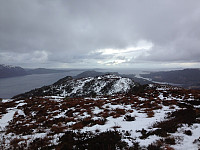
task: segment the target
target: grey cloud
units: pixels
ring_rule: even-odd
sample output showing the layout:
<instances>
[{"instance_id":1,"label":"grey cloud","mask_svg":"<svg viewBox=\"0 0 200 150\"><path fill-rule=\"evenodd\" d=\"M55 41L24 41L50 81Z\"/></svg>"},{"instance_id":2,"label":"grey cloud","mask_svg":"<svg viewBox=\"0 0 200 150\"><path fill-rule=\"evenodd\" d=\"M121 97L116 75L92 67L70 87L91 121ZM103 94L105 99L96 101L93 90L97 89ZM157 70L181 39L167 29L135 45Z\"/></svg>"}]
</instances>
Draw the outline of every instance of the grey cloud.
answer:
<instances>
[{"instance_id":1,"label":"grey cloud","mask_svg":"<svg viewBox=\"0 0 200 150\"><path fill-rule=\"evenodd\" d=\"M82 1L72 0L42 0L17 0L0 0L0 56L1 58L0 63L12 63L17 62L13 55L16 54L18 64L25 62L31 66L40 65L36 57L40 58L39 62L50 65L57 62L58 64L66 63L87 62L90 60L100 60L111 59L115 57L114 55L102 55L102 53L90 53L98 49L113 48L122 49L131 46L137 45L137 41L145 40L153 43L154 46L147 52L141 50L141 54L137 56L132 56L135 62L147 61L184 62L199 62L200 54L200 27L200 1L193 0L189 1L175 0L161 1L145 1L129 0L125 1L117 0L103 0L99 1L87 0ZM131 53L129 55L135 55ZM33 58L29 61L32 56Z\"/></svg>"}]
</instances>

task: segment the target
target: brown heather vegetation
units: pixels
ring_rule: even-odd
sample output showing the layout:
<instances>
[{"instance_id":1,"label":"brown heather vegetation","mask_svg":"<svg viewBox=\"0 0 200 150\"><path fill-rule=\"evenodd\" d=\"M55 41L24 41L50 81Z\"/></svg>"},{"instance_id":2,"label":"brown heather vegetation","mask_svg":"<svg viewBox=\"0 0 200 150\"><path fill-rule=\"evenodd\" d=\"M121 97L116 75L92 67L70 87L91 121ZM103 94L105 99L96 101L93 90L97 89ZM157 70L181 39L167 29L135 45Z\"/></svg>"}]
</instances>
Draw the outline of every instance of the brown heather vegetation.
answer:
<instances>
[{"instance_id":1,"label":"brown heather vegetation","mask_svg":"<svg viewBox=\"0 0 200 150\"><path fill-rule=\"evenodd\" d=\"M126 95L105 96L96 100L92 99L76 98L69 98L58 101L53 100L46 98L38 98L26 99L23 103L28 103L23 106L19 106L18 109L22 109L26 116L15 114L13 119L7 128L7 133L12 133L26 135L32 133L34 129L40 128L40 132L44 131L45 128L52 128L52 132L58 133L58 131L64 132L68 128L77 129L81 129L85 126L89 126L97 124L101 124L105 123L107 117L111 116L114 118L120 117L128 112L134 112L131 109L127 110L118 108L114 109L110 109L109 105L131 105L131 108L139 110L142 109L147 115L147 117L153 117L154 115L153 110L160 109L162 108L162 105L169 106L172 110L177 103L178 105L178 101L174 99L170 100L160 100L157 96L159 95L159 91L146 90L142 96L148 100L142 101L138 100L138 95L132 95L124 96ZM196 98L200 97L198 93L194 90L182 90L175 92L172 89L171 93L168 91L163 93L163 97L171 95L175 97L182 97L179 95L184 95L184 99L192 97ZM86 113L92 117L95 116L104 118L103 122L99 120L95 122L94 120L89 123L82 123L83 121L88 122L85 120L75 120L76 116L84 116L84 113ZM1 108L3 108L1 112L2 114L6 112L6 108L13 107L17 105L16 101L12 101L0 105ZM62 129L56 129L54 128L60 128L52 125L56 124L61 123L66 125L69 122L77 122ZM99 114L94 114L92 110L96 107L103 110ZM65 117L55 118L55 116L59 115L61 111L65 111ZM195 114L200 114L198 109ZM106 104L106 108L102 107ZM192 103L187 101L185 102Z\"/></svg>"},{"instance_id":2,"label":"brown heather vegetation","mask_svg":"<svg viewBox=\"0 0 200 150\"><path fill-rule=\"evenodd\" d=\"M69 98L57 100L50 98L45 98L37 97L23 100L24 105L16 108L23 111L25 115L20 115L19 113L15 113L13 119L11 120L6 128L6 134L12 133L18 136L29 135L33 135L36 133L48 133L48 137L32 139L28 149L54 149L58 150L63 149L69 149L73 146L77 148L97 149L104 149L108 148L110 149L123 148L128 149L127 143L121 141L122 136L123 135L116 130L121 127L117 125L112 127L117 131L98 132L95 134L89 132L85 133L77 132L85 127L91 127L95 125L104 125L109 117L117 118L123 116L124 121L134 121L138 118L129 114L137 110L146 114L148 118L154 117L155 110L162 109L163 106L169 106L170 109L174 109L176 105L183 108L168 114L165 120L153 124L153 127L157 129L149 131L143 130L137 131L142 133L141 139L145 139L151 135L156 135L164 138L151 144L146 149L162 149L173 150L170 146L176 143L175 139L168 135L177 131L177 128L184 124L192 125L193 123L198 122L198 117L200 117L200 110L191 106L192 105L200 105L200 95L198 90L170 90L162 91L147 89L135 95L129 94L117 94L113 96L100 96L95 99L91 98ZM16 107L18 103L18 99L4 103L0 103L0 117L8 111L8 108ZM11 149L22 149L27 146L27 141L22 138L16 138L11 141ZM60 143L56 145L49 146L51 142L51 136L61 133L65 134L59 139ZM133 144L134 149L143 149L136 143ZM189 136L193 134L188 130L183 133ZM128 104L130 107L126 109L115 105L123 106ZM164 100L161 100L158 96L162 93ZM101 110L98 113L93 111L97 108ZM131 139L130 135L125 136L125 132L123 136ZM95 143L99 143L99 147L95 146ZM93 120L93 117L98 117L98 119ZM104 144L98 140L101 140L106 143ZM146 100L140 100L141 97ZM181 101L177 100L178 98L183 100ZM191 98L194 100L187 100ZM114 135L116 138L112 139ZM198 139L196 139L197 143Z\"/></svg>"}]
</instances>

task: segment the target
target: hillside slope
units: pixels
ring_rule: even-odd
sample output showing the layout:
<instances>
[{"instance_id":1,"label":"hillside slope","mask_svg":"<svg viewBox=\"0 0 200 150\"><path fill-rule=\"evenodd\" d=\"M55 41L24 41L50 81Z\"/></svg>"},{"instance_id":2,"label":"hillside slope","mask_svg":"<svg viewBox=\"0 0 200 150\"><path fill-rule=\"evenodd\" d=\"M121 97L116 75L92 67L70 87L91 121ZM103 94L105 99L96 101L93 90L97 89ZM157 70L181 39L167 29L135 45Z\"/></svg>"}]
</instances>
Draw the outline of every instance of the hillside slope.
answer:
<instances>
[{"instance_id":1,"label":"hillside slope","mask_svg":"<svg viewBox=\"0 0 200 150\"><path fill-rule=\"evenodd\" d=\"M164 82L176 84L181 84L179 85L185 88L200 89L200 69L183 69L183 70L165 71L157 72L153 72L149 74L141 74L142 77L149 78L153 80L153 81Z\"/></svg>"},{"instance_id":2,"label":"hillside slope","mask_svg":"<svg viewBox=\"0 0 200 150\"><path fill-rule=\"evenodd\" d=\"M124 78L116 75L104 75L100 76L94 77L89 77L77 79L73 79L72 77L68 76L64 78L49 86L47 86L37 89L31 91L26 93L15 96L14 98L22 98L36 96L50 96L52 95L73 97L82 96L86 96L105 95L109 95L117 93L127 93L131 90L137 85L134 81L128 78Z\"/></svg>"},{"instance_id":3,"label":"hillside slope","mask_svg":"<svg viewBox=\"0 0 200 150\"><path fill-rule=\"evenodd\" d=\"M86 149L91 150L95 149L99 150L104 149L140 149L145 150L166 149L170 150L177 149L185 150L190 149L195 150L200 148L200 90L187 90L167 85L151 84L146 86L142 92L135 94L115 94L104 96L71 98L67 97L49 96L21 99L14 99L2 100L0 104L0 149L55 149L59 150L64 149ZM63 83L63 81L59 81L57 84ZM87 80L92 79L87 77Z\"/></svg>"},{"instance_id":4,"label":"hillside slope","mask_svg":"<svg viewBox=\"0 0 200 150\"><path fill-rule=\"evenodd\" d=\"M4 78L11 77L20 76L27 75L26 71L22 68L20 67L6 65L0 64L0 78Z\"/></svg>"}]
</instances>

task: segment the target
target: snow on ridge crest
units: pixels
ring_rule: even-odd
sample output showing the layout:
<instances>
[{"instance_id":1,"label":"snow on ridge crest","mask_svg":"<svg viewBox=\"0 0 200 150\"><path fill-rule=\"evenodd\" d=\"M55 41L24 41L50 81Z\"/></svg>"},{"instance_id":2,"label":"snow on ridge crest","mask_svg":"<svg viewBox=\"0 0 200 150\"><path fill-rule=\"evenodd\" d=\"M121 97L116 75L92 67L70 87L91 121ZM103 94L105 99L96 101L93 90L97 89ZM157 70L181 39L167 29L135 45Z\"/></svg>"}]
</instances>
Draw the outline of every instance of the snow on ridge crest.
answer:
<instances>
[{"instance_id":1,"label":"snow on ridge crest","mask_svg":"<svg viewBox=\"0 0 200 150\"><path fill-rule=\"evenodd\" d=\"M8 65L4 64L0 64L0 66L4 67L5 68L19 68L16 66Z\"/></svg>"},{"instance_id":2,"label":"snow on ridge crest","mask_svg":"<svg viewBox=\"0 0 200 150\"><path fill-rule=\"evenodd\" d=\"M131 88L132 87L136 86L135 85L134 81L128 78L123 78L119 76L111 74L107 74L109 75L104 75L96 77L90 77L78 79L74 79L71 81L69 81L72 86L72 90L73 89L71 92L67 92L64 90L65 92L62 93L61 96L66 96L77 95L79 96L91 94L91 93L99 95L109 94L120 93L128 92ZM58 88L62 91L64 89L68 88L68 84L67 84L62 87L64 88Z\"/></svg>"},{"instance_id":3,"label":"snow on ridge crest","mask_svg":"<svg viewBox=\"0 0 200 150\"><path fill-rule=\"evenodd\" d=\"M98 76L98 79L109 78L111 79L114 78L118 79L123 77L119 76L118 76L114 74L105 74L107 75Z\"/></svg>"},{"instance_id":4,"label":"snow on ridge crest","mask_svg":"<svg viewBox=\"0 0 200 150\"><path fill-rule=\"evenodd\" d=\"M107 75L98 76L94 77L88 77L76 79L71 77L66 77L58 81L51 85L40 88L15 96L15 98L27 98L37 96L43 96L41 97L48 96L58 96L67 97L65 96L72 97L76 97L101 95L108 95L120 93L127 93L129 92L137 85L132 79L119 76L111 74L107 74Z\"/></svg>"}]
</instances>

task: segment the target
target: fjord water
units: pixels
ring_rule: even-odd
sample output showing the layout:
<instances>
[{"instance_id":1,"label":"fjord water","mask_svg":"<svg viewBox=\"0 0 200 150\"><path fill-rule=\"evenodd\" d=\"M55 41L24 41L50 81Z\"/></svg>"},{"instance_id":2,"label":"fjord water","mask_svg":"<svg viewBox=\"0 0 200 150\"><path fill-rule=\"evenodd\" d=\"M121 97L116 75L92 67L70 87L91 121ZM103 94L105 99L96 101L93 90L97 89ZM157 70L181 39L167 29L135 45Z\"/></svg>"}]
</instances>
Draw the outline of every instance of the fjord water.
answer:
<instances>
[{"instance_id":1,"label":"fjord water","mask_svg":"<svg viewBox=\"0 0 200 150\"><path fill-rule=\"evenodd\" d=\"M71 71L69 72L60 73L44 74L35 74L23 76L18 77L6 78L1 78L0 81L0 98L10 98L18 94L20 94L31 90L37 88L47 85L49 85L66 76L74 76L78 74L83 71Z\"/></svg>"}]
</instances>

